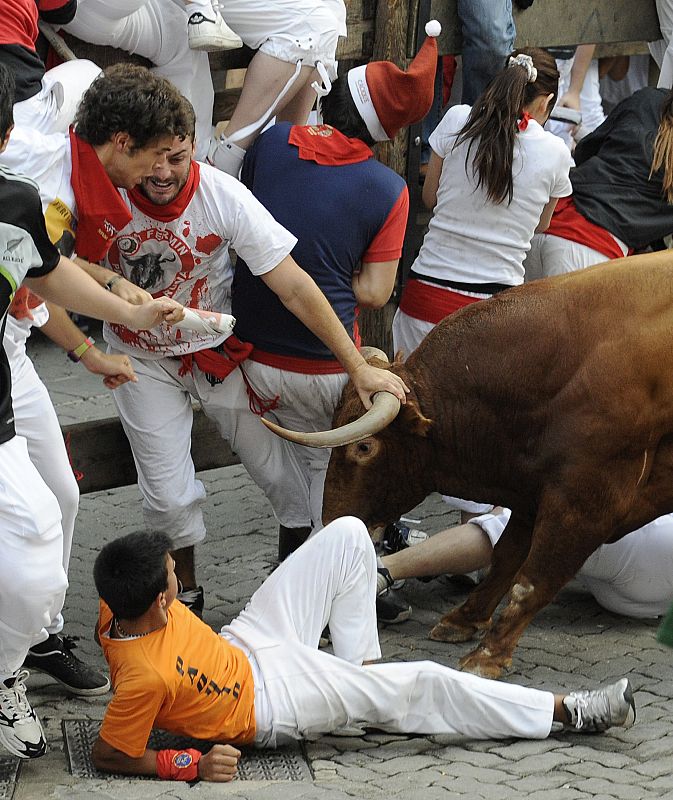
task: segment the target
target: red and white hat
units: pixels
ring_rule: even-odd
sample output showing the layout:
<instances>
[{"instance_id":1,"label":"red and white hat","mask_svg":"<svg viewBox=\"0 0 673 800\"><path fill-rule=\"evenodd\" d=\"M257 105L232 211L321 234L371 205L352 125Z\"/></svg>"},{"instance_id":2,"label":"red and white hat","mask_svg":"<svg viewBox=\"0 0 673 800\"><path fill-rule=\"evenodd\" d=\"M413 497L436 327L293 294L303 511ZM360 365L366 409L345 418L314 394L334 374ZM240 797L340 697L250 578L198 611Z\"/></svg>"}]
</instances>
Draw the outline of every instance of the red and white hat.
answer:
<instances>
[{"instance_id":1,"label":"red and white hat","mask_svg":"<svg viewBox=\"0 0 673 800\"><path fill-rule=\"evenodd\" d=\"M348 73L348 85L356 107L374 141L385 141L393 138L401 128L419 121L429 112L433 101L438 52L436 38L441 32L441 24L436 20L430 20L425 27L427 37L405 73L390 61L377 61L351 69Z\"/></svg>"}]
</instances>

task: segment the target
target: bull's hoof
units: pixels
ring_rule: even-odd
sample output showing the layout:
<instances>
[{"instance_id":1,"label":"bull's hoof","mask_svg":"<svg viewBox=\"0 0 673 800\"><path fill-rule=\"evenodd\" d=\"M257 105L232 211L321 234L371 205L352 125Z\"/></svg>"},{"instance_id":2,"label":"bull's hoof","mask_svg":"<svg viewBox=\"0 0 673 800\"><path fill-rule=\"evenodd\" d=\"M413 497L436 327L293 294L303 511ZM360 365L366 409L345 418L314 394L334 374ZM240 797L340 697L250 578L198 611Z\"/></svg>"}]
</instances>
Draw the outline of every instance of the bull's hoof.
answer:
<instances>
[{"instance_id":1,"label":"bull's hoof","mask_svg":"<svg viewBox=\"0 0 673 800\"><path fill-rule=\"evenodd\" d=\"M472 639L478 630L475 626L459 626L444 620L442 620L431 629L429 634L429 638L434 641L451 642L455 643L468 641Z\"/></svg>"},{"instance_id":2,"label":"bull's hoof","mask_svg":"<svg viewBox=\"0 0 673 800\"><path fill-rule=\"evenodd\" d=\"M511 658L503 657L493 657L488 649L479 647L461 659L459 663L460 669L483 678L496 679L500 677L504 669L510 667L512 662Z\"/></svg>"}]
</instances>

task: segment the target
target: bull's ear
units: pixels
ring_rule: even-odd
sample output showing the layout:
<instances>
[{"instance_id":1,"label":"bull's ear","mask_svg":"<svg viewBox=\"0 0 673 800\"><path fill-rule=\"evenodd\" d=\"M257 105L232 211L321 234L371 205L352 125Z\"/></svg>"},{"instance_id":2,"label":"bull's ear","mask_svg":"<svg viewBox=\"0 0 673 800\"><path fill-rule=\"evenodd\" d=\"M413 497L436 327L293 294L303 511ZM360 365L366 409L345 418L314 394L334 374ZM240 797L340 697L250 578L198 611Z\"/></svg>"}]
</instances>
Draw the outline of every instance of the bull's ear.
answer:
<instances>
[{"instance_id":1,"label":"bull's ear","mask_svg":"<svg viewBox=\"0 0 673 800\"><path fill-rule=\"evenodd\" d=\"M432 420L423 415L416 398L408 396L406 403L402 405L398 417L402 421L405 431L418 436L427 437L431 428L434 424Z\"/></svg>"},{"instance_id":2,"label":"bull's ear","mask_svg":"<svg viewBox=\"0 0 673 800\"><path fill-rule=\"evenodd\" d=\"M400 364L404 362L405 360L405 352L403 349L399 349L395 354L394 357L394 363L396 364Z\"/></svg>"}]
</instances>

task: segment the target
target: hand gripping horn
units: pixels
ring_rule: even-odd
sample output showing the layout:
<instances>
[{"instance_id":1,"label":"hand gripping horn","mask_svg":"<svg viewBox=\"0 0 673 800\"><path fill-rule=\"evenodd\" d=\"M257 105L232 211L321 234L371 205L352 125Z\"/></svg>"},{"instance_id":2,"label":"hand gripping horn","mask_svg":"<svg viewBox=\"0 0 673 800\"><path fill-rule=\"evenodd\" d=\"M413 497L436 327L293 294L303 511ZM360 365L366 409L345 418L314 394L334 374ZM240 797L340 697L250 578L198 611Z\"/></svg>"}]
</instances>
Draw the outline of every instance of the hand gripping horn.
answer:
<instances>
[{"instance_id":1,"label":"hand gripping horn","mask_svg":"<svg viewBox=\"0 0 673 800\"><path fill-rule=\"evenodd\" d=\"M345 445L358 441L383 429L398 415L400 408L400 400L390 392L376 392L372 399L372 406L363 416L352 422L338 428L325 431L313 432L303 432L288 430L264 418L260 418L264 425L277 435L295 443L312 447L327 448ZM371 347L362 347L361 354L367 359L374 357L380 358L384 363L389 363L387 356L381 350Z\"/></svg>"}]
</instances>

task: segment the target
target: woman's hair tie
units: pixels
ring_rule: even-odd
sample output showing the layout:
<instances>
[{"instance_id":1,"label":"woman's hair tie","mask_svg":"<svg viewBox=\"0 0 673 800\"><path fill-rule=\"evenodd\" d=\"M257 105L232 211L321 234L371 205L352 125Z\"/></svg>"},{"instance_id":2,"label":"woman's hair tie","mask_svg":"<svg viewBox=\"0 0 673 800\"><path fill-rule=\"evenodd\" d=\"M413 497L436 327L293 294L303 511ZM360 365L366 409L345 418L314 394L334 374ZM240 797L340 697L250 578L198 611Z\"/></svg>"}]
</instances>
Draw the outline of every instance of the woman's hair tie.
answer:
<instances>
[{"instance_id":1,"label":"woman's hair tie","mask_svg":"<svg viewBox=\"0 0 673 800\"><path fill-rule=\"evenodd\" d=\"M534 83L537 79L537 70L533 63L532 57L526 54L520 53L515 56L510 56L507 65L508 67L519 66L523 67L527 73L527 79L528 83Z\"/></svg>"}]
</instances>

